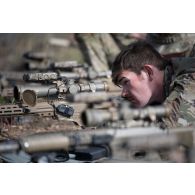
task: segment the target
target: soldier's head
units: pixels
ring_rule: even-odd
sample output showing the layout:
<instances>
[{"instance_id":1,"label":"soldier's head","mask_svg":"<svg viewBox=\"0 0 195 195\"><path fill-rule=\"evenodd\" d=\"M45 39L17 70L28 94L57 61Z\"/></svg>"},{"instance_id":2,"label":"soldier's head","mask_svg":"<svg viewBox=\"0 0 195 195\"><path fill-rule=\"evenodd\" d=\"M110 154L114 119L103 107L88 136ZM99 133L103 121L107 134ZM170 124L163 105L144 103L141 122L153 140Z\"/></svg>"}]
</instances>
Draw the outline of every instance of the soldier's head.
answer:
<instances>
[{"instance_id":1,"label":"soldier's head","mask_svg":"<svg viewBox=\"0 0 195 195\"><path fill-rule=\"evenodd\" d=\"M190 38L189 34L183 33L148 33L146 37L146 41L150 43L159 53L167 58L176 57L182 57L186 56L190 49Z\"/></svg>"},{"instance_id":2,"label":"soldier's head","mask_svg":"<svg viewBox=\"0 0 195 195\"><path fill-rule=\"evenodd\" d=\"M151 45L145 42L141 41L137 42L131 44L122 50L116 58L113 64L112 69L112 77L114 83L122 88L122 97L126 98L127 100L131 101L132 105L136 107L143 107L148 104L155 102L161 102L163 99L163 87L164 71L165 67L169 62L163 58Z\"/></svg>"}]
</instances>

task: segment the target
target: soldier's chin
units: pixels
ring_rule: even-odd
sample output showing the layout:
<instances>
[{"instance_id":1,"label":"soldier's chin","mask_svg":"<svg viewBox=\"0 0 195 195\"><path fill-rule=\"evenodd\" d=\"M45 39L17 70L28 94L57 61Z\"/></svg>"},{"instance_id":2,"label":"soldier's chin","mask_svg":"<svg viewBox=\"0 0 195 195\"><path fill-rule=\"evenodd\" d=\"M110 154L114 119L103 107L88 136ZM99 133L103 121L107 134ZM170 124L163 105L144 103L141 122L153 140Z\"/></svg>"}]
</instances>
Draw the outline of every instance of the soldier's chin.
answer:
<instances>
[{"instance_id":1,"label":"soldier's chin","mask_svg":"<svg viewBox=\"0 0 195 195\"><path fill-rule=\"evenodd\" d=\"M142 107L140 103L136 102L131 102L131 106L134 108L141 108Z\"/></svg>"},{"instance_id":2,"label":"soldier's chin","mask_svg":"<svg viewBox=\"0 0 195 195\"><path fill-rule=\"evenodd\" d=\"M142 108L146 106L147 104L147 102L140 101L136 99L136 101L134 98L133 100L129 100L131 104L131 107L136 108Z\"/></svg>"},{"instance_id":3,"label":"soldier's chin","mask_svg":"<svg viewBox=\"0 0 195 195\"><path fill-rule=\"evenodd\" d=\"M136 102L133 104L133 107L138 108L142 108L148 105L146 104L148 103Z\"/></svg>"}]
</instances>

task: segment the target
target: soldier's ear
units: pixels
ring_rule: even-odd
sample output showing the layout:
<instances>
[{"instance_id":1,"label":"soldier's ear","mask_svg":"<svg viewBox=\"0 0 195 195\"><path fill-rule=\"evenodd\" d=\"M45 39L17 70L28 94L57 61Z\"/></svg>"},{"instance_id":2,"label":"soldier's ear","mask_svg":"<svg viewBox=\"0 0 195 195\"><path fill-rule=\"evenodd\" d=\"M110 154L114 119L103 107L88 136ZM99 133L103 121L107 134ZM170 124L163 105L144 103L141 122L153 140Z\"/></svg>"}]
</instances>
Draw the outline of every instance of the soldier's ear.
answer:
<instances>
[{"instance_id":1,"label":"soldier's ear","mask_svg":"<svg viewBox=\"0 0 195 195\"><path fill-rule=\"evenodd\" d=\"M146 64L145 64L143 68L143 71L148 75L149 81L152 81L153 80L153 76L154 74L152 65Z\"/></svg>"}]
</instances>

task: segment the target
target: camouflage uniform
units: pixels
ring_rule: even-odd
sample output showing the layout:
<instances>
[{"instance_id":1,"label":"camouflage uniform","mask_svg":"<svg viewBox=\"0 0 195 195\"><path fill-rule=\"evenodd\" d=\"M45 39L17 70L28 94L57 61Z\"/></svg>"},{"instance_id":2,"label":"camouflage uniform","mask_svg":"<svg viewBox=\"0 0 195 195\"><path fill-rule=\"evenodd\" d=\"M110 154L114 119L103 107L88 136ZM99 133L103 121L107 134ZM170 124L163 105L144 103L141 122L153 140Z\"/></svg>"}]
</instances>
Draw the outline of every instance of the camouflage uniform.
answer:
<instances>
[{"instance_id":1,"label":"camouflage uniform","mask_svg":"<svg viewBox=\"0 0 195 195\"><path fill-rule=\"evenodd\" d=\"M146 39L160 54L164 56L168 56L174 54L177 56L179 55L184 57L195 57L195 34L179 33L148 33Z\"/></svg>"},{"instance_id":2,"label":"camouflage uniform","mask_svg":"<svg viewBox=\"0 0 195 195\"><path fill-rule=\"evenodd\" d=\"M113 33L111 34L113 38L116 42L117 44L120 48L121 49L122 49L130 44L139 40L144 40L146 35L147 34L141 33Z\"/></svg>"},{"instance_id":3,"label":"camouflage uniform","mask_svg":"<svg viewBox=\"0 0 195 195\"><path fill-rule=\"evenodd\" d=\"M95 70L95 71L100 72L109 70L110 67L116 56L120 51L119 47L118 46L110 34L106 33L100 33L96 34L75 34L75 36L83 53L85 59L88 64L92 66Z\"/></svg>"},{"instance_id":4,"label":"camouflage uniform","mask_svg":"<svg viewBox=\"0 0 195 195\"><path fill-rule=\"evenodd\" d=\"M174 62L176 63L171 66L167 66L165 70L164 83L164 89L166 98L164 104L169 106L172 110L171 116L167 119L164 120L166 127L175 127L188 126L193 124L191 123L195 123L195 58L189 58L189 64L185 64L184 66L182 61ZM193 63L194 60L194 65Z\"/></svg>"}]
</instances>

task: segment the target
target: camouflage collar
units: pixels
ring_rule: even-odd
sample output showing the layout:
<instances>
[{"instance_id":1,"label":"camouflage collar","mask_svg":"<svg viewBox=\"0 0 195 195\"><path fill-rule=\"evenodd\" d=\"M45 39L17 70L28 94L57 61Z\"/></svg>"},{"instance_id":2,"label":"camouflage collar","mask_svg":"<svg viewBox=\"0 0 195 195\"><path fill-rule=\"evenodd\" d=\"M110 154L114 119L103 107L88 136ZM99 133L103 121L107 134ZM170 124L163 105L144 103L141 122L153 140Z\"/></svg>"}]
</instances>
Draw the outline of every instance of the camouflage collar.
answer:
<instances>
[{"instance_id":1,"label":"camouflage collar","mask_svg":"<svg viewBox=\"0 0 195 195\"><path fill-rule=\"evenodd\" d=\"M194 73L195 71L195 57L186 57L182 58L182 57L180 58L174 58L172 59L170 64L166 66L165 70L164 71L164 92L165 98L168 97L173 87L174 83L175 82L171 82L178 76L184 74Z\"/></svg>"},{"instance_id":2,"label":"camouflage collar","mask_svg":"<svg viewBox=\"0 0 195 195\"><path fill-rule=\"evenodd\" d=\"M170 92L170 87L173 77L172 79L173 73L173 69L171 65L167 65L164 71L164 92L165 98L169 96Z\"/></svg>"}]
</instances>

